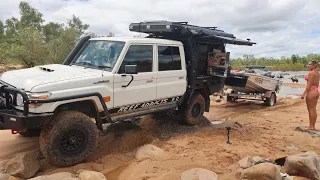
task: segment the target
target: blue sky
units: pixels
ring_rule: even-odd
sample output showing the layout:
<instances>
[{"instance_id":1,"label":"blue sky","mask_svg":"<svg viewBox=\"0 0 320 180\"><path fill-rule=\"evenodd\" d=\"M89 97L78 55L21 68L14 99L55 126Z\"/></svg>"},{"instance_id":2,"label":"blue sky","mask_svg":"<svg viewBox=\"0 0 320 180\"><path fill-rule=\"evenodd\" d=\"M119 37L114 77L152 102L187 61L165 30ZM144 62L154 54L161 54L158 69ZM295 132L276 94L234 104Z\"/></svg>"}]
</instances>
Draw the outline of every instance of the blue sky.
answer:
<instances>
[{"instance_id":1,"label":"blue sky","mask_svg":"<svg viewBox=\"0 0 320 180\"><path fill-rule=\"evenodd\" d=\"M117 36L131 36L136 35L128 30L128 25L132 22L138 22L146 20L160 20L187 21L191 24L203 26L215 26L228 32L235 34L237 38L245 39L249 38L258 44L252 47L240 46L227 46L231 53L231 57L239 57L245 54L252 54L258 57L273 57L290 56L294 54L304 55L309 52L320 53L320 15L319 10L320 4L320 0L196 0L136 0L131 2L131 0L120 0L116 1L112 0L27 0L31 5L44 14L45 23L52 21L65 23L74 14L79 17L86 23L90 25L90 31L100 35L106 35L111 31ZM19 16L19 12L18 5L21 0L11 0L9 1L0 1L0 18L4 20L13 16Z\"/></svg>"}]
</instances>

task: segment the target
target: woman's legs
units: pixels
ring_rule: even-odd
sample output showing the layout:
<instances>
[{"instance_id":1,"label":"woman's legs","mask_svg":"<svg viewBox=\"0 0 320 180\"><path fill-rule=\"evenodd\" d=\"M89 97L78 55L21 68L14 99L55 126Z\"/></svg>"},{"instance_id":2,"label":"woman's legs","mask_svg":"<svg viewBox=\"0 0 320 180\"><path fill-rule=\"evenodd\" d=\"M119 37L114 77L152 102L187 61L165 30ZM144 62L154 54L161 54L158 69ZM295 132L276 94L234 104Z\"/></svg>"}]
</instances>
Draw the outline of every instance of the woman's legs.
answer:
<instances>
[{"instance_id":1,"label":"woman's legs","mask_svg":"<svg viewBox=\"0 0 320 180\"><path fill-rule=\"evenodd\" d=\"M309 121L310 123L308 128L305 129L307 130L313 130L315 129L315 125L317 118L317 113L316 109L319 96L319 93L315 91L312 90L307 94L306 101L309 114Z\"/></svg>"}]
</instances>

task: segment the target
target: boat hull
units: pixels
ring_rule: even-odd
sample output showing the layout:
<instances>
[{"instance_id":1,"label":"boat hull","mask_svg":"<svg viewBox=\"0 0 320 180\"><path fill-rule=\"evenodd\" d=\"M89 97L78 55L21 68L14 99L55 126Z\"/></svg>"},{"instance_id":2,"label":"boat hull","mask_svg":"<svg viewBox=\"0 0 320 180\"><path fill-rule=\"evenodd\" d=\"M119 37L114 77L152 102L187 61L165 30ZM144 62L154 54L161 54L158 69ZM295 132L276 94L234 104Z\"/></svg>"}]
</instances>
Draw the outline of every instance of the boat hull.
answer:
<instances>
[{"instance_id":1,"label":"boat hull","mask_svg":"<svg viewBox=\"0 0 320 180\"><path fill-rule=\"evenodd\" d=\"M245 93L264 93L268 91L278 91L280 87L280 81L276 79L264 76L252 74L244 74L240 76L235 75L230 77L226 80L226 83L225 87L233 90L233 91Z\"/></svg>"}]
</instances>

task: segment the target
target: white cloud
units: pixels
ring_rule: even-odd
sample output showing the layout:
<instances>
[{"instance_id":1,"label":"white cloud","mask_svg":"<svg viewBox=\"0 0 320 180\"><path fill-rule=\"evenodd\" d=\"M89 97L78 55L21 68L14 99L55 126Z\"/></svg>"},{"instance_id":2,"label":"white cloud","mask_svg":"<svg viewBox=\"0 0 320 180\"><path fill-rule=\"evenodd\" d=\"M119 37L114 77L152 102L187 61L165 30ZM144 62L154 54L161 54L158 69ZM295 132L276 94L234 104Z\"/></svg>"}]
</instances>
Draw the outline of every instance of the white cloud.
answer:
<instances>
[{"instance_id":1,"label":"white cloud","mask_svg":"<svg viewBox=\"0 0 320 180\"><path fill-rule=\"evenodd\" d=\"M261 1L253 0L163 0L136 0L131 2L131 0L81 0L27 0L31 5L39 10L44 16L46 22L52 21L65 22L72 17L72 13L78 16L86 23L90 25L90 30L100 35L106 35L110 32L114 32L116 36L131 36L134 34L127 29L131 22L138 22L146 20L160 20L187 21L191 24L206 26L217 26L219 28L235 34L239 38L245 39L249 38L253 41L258 43L257 45L250 47L235 46L229 45L228 49L231 53L232 57L237 57L247 54L253 54L258 57L273 57L290 56L294 54L304 55L311 52L320 53L320 25L319 0L265 0ZM4 20L13 16L18 16L19 12L18 5L20 0L11 0L9 1L0 1L0 18ZM319 35L314 33L319 31Z\"/></svg>"}]
</instances>

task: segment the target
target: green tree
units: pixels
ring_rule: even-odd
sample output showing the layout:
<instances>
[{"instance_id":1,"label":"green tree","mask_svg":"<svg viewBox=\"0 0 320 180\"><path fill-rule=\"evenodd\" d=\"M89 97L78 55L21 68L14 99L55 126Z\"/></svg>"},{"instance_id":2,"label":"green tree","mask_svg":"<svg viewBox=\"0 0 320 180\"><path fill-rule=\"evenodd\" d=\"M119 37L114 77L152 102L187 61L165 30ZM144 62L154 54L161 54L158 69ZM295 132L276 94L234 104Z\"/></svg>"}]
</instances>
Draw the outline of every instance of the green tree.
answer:
<instances>
[{"instance_id":1,"label":"green tree","mask_svg":"<svg viewBox=\"0 0 320 180\"><path fill-rule=\"evenodd\" d=\"M49 54L49 50L47 45L43 39L43 35L37 28L33 27L20 28L16 36L18 43L14 45L11 52L11 56L27 67L33 67L33 66L47 63L47 55Z\"/></svg>"},{"instance_id":2,"label":"green tree","mask_svg":"<svg viewBox=\"0 0 320 180\"><path fill-rule=\"evenodd\" d=\"M0 19L0 37L4 35L5 31L5 28L3 23Z\"/></svg>"},{"instance_id":3,"label":"green tree","mask_svg":"<svg viewBox=\"0 0 320 180\"><path fill-rule=\"evenodd\" d=\"M8 59L9 54L10 56L10 51L11 45L5 42L1 42L3 43L0 43L0 53L1 51L0 56L0 64L6 64Z\"/></svg>"},{"instance_id":4,"label":"green tree","mask_svg":"<svg viewBox=\"0 0 320 180\"><path fill-rule=\"evenodd\" d=\"M80 35L85 33L83 32L89 28L89 25L87 24L83 24L83 23L80 19L80 18L75 16L74 14L72 18L72 19L68 21L68 23L69 27L75 29Z\"/></svg>"},{"instance_id":5,"label":"green tree","mask_svg":"<svg viewBox=\"0 0 320 180\"><path fill-rule=\"evenodd\" d=\"M296 55L292 55L291 58L292 63L295 64L298 62L298 57L297 59Z\"/></svg>"},{"instance_id":6,"label":"green tree","mask_svg":"<svg viewBox=\"0 0 320 180\"><path fill-rule=\"evenodd\" d=\"M13 17L11 19L7 19L6 21L6 25L5 27L6 31L5 32L6 36L11 36L15 34L16 34L17 30L19 26L19 20L17 18Z\"/></svg>"},{"instance_id":7,"label":"green tree","mask_svg":"<svg viewBox=\"0 0 320 180\"><path fill-rule=\"evenodd\" d=\"M59 37L59 38L53 40L49 42L49 46L50 50L49 57L50 63L58 63L58 64L63 62L70 52L74 47L76 43L76 41L79 37L79 35L77 31L74 29L70 28L62 31Z\"/></svg>"},{"instance_id":8,"label":"green tree","mask_svg":"<svg viewBox=\"0 0 320 180\"><path fill-rule=\"evenodd\" d=\"M64 29L63 24L51 22L43 26L43 31L45 38L46 42L50 42L49 41L59 37L61 33Z\"/></svg>"},{"instance_id":9,"label":"green tree","mask_svg":"<svg viewBox=\"0 0 320 180\"><path fill-rule=\"evenodd\" d=\"M30 6L26 1L21 1L19 5L21 18L20 19L21 25L24 27L34 26L39 30L41 30L42 24L44 21L42 18L43 15L36 9Z\"/></svg>"}]
</instances>

